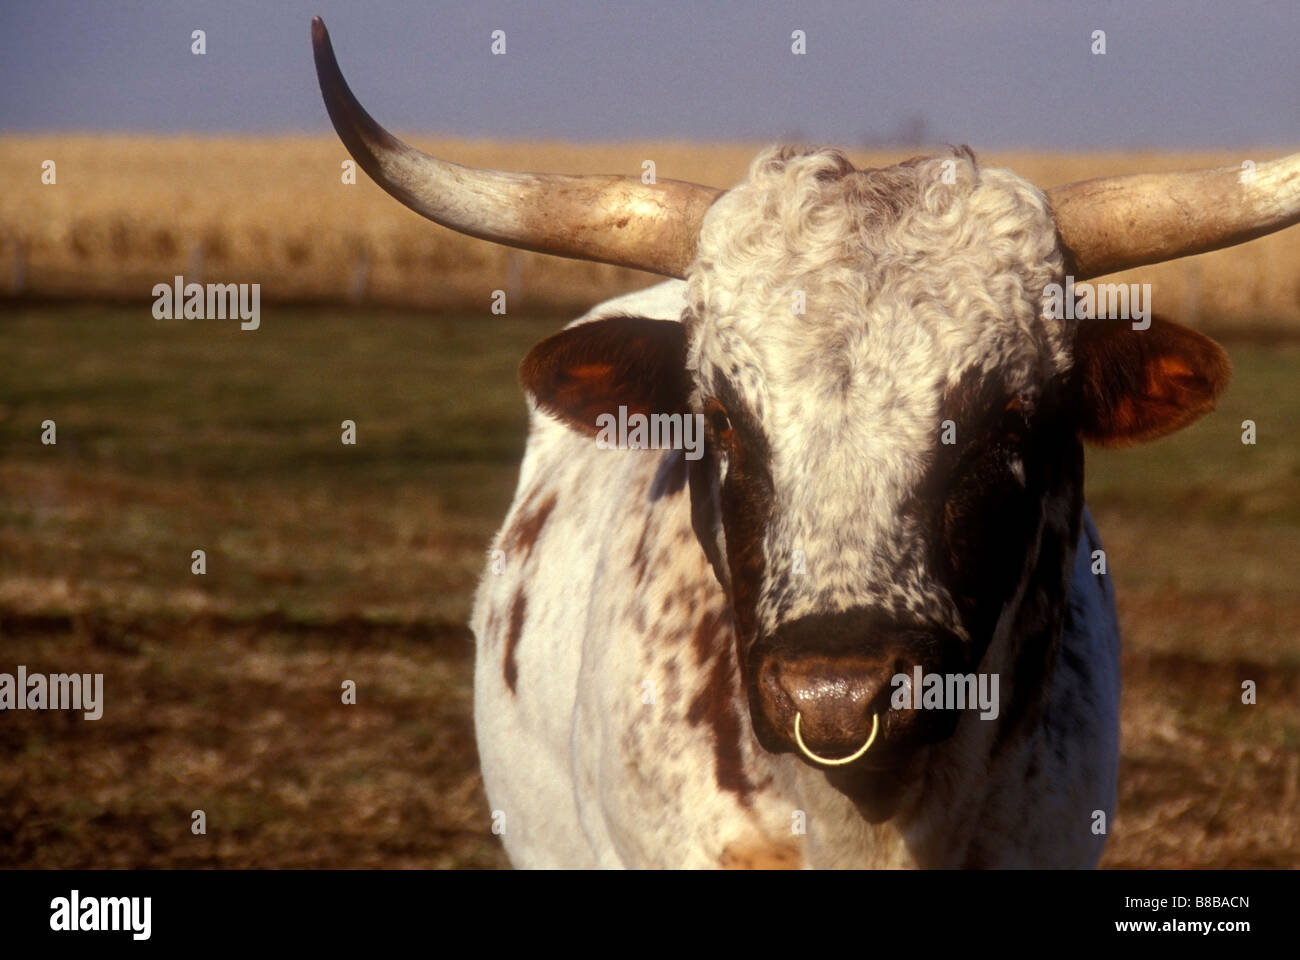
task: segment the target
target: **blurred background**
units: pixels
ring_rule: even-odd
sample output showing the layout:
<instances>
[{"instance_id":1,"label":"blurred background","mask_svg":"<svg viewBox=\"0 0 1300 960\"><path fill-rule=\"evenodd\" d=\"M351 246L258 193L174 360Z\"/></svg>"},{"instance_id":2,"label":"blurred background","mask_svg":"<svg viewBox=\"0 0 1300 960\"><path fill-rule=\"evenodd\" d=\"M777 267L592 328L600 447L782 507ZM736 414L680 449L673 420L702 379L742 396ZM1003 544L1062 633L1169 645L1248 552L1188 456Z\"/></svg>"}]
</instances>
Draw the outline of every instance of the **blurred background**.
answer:
<instances>
[{"instance_id":1,"label":"blurred background","mask_svg":"<svg viewBox=\"0 0 1300 960\"><path fill-rule=\"evenodd\" d=\"M504 866L479 781L472 725L469 606L488 543L512 496L527 419L514 368L531 345L601 299L656 282L646 274L508 250L447 232L403 208L361 174L347 185L311 65L309 17L323 14L353 91L380 121L424 149L461 163L508 169L639 175L649 159L660 177L732 186L763 144L786 140L840 146L860 165L882 166L954 142L1045 187L1091 176L1261 161L1300 149L1300 5L1265 2L893 3L563 3L127 2L53 1L0 7L0 562L0 672L103 672L106 704L100 721L61 711L0 713L0 864L7 866ZM1154 310L1220 338L1235 363L1235 379L1217 412L1177 435L1133 451L1089 453L1088 497L1109 555L1125 637L1121 796L1103 866L1300 866L1300 389L1300 227L1242 246L1106 279L1151 284ZM180 274L189 282L261 283L261 328L245 333L234 320L155 320L151 288ZM341 420L356 421L358 444L339 444ZM207 575L190 573L192 549L207 551ZM357 682L357 705L340 704L342 681ZM507 291L507 315L490 313L493 290ZM190 834L194 809L207 812L208 834ZM1257 705L1241 705L1242 681L1258 684ZM1256 421L1257 444L1241 444L1242 420ZM57 422L57 445L40 443L45 419ZM505 31L505 55L490 53L494 30Z\"/></svg>"}]
</instances>

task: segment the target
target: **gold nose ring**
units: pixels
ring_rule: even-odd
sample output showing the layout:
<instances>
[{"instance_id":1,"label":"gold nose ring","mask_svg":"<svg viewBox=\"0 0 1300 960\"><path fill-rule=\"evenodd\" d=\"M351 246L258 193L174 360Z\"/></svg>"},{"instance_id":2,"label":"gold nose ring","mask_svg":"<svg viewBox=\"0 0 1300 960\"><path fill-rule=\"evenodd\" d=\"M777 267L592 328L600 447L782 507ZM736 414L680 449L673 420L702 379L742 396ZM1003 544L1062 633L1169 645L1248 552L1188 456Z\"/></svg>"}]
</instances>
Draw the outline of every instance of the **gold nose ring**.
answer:
<instances>
[{"instance_id":1,"label":"gold nose ring","mask_svg":"<svg viewBox=\"0 0 1300 960\"><path fill-rule=\"evenodd\" d=\"M812 752L805 744L801 736L800 727L801 714L797 712L794 727L794 734L797 745L802 753L811 760L819 764L829 766L836 766L849 764L863 756L873 744L878 732L878 714L873 714L873 725L871 733L866 742L854 753L848 757L837 759L830 759L821 757Z\"/></svg>"}]
</instances>

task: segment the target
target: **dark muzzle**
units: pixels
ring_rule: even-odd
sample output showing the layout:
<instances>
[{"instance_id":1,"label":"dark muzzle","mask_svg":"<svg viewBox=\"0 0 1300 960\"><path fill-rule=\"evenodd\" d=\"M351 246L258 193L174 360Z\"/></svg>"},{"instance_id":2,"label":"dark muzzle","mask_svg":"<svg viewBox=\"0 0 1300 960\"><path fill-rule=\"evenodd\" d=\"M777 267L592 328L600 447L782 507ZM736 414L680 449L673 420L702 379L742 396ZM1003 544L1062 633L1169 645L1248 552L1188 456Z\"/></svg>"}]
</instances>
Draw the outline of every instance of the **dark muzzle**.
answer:
<instances>
[{"instance_id":1,"label":"dark muzzle","mask_svg":"<svg viewBox=\"0 0 1300 960\"><path fill-rule=\"evenodd\" d=\"M774 752L798 752L807 762L829 766L856 755L870 741L859 762L867 766L892 765L917 746L950 736L958 718L953 712L894 709L890 702L901 685L897 677L911 678L917 665L925 674L959 669L962 659L962 643L956 635L932 627L903 624L875 610L857 609L801 618L760 639L749 652L750 702L755 732L762 746Z\"/></svg>"}]
</instances>

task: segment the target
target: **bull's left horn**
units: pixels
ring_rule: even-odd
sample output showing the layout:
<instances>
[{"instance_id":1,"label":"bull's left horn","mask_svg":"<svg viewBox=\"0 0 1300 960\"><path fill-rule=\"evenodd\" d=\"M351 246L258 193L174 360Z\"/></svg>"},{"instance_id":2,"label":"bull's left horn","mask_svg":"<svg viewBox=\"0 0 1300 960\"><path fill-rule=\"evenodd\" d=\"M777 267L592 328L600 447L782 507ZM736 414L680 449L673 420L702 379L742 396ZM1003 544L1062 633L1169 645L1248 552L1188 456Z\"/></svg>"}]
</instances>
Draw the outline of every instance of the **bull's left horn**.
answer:
<instances>
[{"instance_id":1,"label":"bull's left horn","mask_svg":"<svg viewBox=\"0 0 1300 960\"><path fill-rule=\"evenodd\" d=\"M312 20L312 39L319 83L332 124L350 153L375 182L409 208L438 223L474 237L549 254L603 262L682 279L693 258L699 229L704 213L722 191L673 179L645 185L639 178L615 176L571 176L505 172L470 168L441 160L406 145L375 122L354 97L341 74L324 22L317 16Z\"/></svg>"},{"instance_id":2,"label":"bull's left horn","mask_svg":"<svg viewBox=\"0 0 1300 960\"><path fill-rule=\"evenodd\" d=\"M1070 256L1073 276L1081 280L1125 269L1204 252L1245 242L1300 222L1300 152L1250 167L1226 167L1194 171L1101 178L1068 184L1047 191L1064 248Z\"/></svg>"}]
</instances>

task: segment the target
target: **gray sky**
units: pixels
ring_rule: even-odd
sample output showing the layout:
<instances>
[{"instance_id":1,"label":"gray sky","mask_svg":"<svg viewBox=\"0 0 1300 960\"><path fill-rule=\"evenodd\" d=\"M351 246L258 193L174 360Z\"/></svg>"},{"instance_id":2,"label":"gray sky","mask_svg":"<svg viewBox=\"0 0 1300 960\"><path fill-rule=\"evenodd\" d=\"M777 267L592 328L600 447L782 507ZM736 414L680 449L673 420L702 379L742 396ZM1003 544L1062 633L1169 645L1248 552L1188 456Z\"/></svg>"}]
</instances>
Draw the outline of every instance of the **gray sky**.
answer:
<instances>
[{"instance_id":1,"label":"gray sky","mask_svg":"<svg viewBox=\"0 0 1300 960\"><path fill-rule=\"evenodd\" d=\"M1085 148L1287 146L1300 139L1300 0L1009 0L764 2L647 0L458 0L0 0L0 131L326 132L329 128L314 76L308 35L311 14L323 14L352 88L381 122L397 131L510 138L621 139L805 139L849 145L889 141L908 129L930 142L966 142L982 149L1018 146ZM507 55L490 55L490 32L506 30ZM190 32L206 30L207 55L190 54ZM807 55L791 54L791 31L806 31ZM1107 55L1092 55L1090 34L1105 29Z\"/></svg>"}]
</instances>

